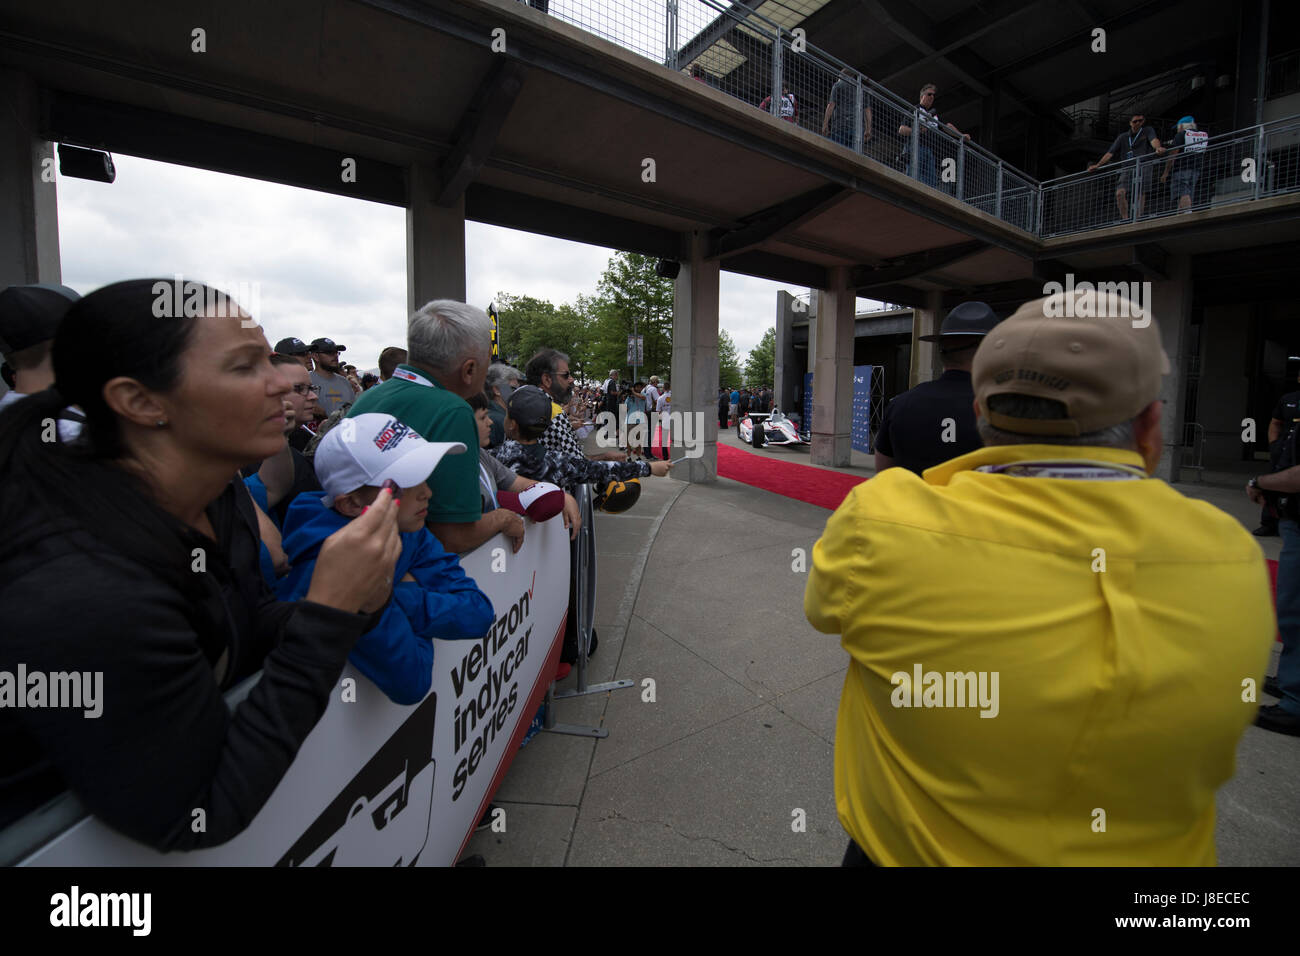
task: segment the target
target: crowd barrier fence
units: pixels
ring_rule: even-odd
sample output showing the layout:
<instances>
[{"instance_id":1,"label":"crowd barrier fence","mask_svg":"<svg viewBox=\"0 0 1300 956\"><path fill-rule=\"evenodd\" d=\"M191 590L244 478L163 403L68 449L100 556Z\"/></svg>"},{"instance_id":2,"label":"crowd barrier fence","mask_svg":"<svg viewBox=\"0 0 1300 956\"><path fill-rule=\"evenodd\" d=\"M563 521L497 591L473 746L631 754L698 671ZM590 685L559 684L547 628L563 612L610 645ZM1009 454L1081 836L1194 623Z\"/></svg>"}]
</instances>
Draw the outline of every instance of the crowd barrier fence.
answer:
<instances>
[{"instance_id":1,"label":"crowd barrier fence","mask_svg":"<svg viewBox=\"0 0 1300 956\"><path fill-rule=\"evenodd\" d=\"M509 541L500 535L461 558L461 565L491 599L497 622L481 641L435 641L433 688L420 705L397 706L349 664L323 715L305 741L283 779L246 829L222 845L193 851L161 853L128 838L87 813L75 795L65 793L0 832L0 865L64 866L383 865L451 865L459 858L549 691L561 651L568 605L570 540L560 520L529 525L521 551L511 555ZM232 710L248 693L260 675L254 675L226 695ZM506 572L492 571L501 554L504 548ZM583 529L590 528L590 499L588 495ZM354 700L343 689L351 679Z\"/></svg>"}]
</instances>

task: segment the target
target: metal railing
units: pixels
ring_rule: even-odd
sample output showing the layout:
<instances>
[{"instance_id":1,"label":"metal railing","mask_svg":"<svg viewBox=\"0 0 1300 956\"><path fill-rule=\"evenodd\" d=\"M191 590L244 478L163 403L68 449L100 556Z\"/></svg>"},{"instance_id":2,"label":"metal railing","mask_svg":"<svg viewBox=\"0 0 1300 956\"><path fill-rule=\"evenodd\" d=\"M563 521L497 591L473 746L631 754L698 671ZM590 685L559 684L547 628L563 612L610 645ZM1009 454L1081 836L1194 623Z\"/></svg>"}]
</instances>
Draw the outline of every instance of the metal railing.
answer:
<instances>
[{"instance_id":1,"label":"metal railing","mask_svg":"<svg viewBox=\"0 0 1300 956\"><path fill-rule=\"evenodd\" d=\"M1300 189L1300 120L1292 118L1210 138L1194 151L1190 148L1110 163L1092 172L1074 174L1039 184L1043 214L1039 235L1046 238L1195 211Z\"/></svg>"},{"instance_id":2,"label":"metal railing","mask_svg":"<svg viewBox=\"0 0 1300 956\"><path fill-rule=\"evenodd\" d=\"M1042 239L1216 206L1300 189L1300 116L1214 137L1199 152L1112 162L1094 172L1072 174L1041 183L983 148L778 23L739 2L707 0L519 0L614 43L887 166L988 215Z\"/></svg>"},{"instance_id":3,"label":"metal railing","mask_svg":"<svg viewBox=\"0 0 1300 956\"><path fill-rule=\"evenodd\" d=\"M599 0L533 0L532 6L677 71L903 173L943 193L1025 230L1032 225L1036 203L1025 194L1033 180L1009 168L991 152L961 136L846 64L745 5L714 0L628 0L614 4ZM1017 194L1004 203L1000 191L1009 184Z\"/></svg>"}]
</instances>

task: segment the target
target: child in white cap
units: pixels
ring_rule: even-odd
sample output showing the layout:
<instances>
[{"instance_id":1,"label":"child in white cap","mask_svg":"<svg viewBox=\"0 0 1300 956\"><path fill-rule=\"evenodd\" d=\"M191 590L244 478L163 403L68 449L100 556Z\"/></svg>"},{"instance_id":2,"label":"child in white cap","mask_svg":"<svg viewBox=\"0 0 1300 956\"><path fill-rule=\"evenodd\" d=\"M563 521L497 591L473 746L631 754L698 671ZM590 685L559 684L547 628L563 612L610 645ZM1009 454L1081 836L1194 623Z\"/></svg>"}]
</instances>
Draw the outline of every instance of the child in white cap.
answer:
<instances>
[{"instance_id":1,"label":"child in white cap","mask_svg":"<svg viewBox=\"0 0 1300 956\"><path fill-rule=\"evenodd\" d=\"M413 429L388 414L362 414L345 420L326 434L315 451L314 468L325 494L303 493L294 500L285 517L282 542L293 568L276 589L282 600L300 600L307 594L316 558L325 539L366 510L389 480L395 484L394 496L399 499L398 526L403 548L395 568L393 595L378 626L360 637L349 657L350 662L398 704L414 704L423 699L431 687L433 659L432 639L479 639L491 628L494 618L491 602L461 568L455 555L447 553L423 524L431 494L427 480L445 455L464 453L466 447L460 442L428 442Z\"/></svg>"}]
</instances>

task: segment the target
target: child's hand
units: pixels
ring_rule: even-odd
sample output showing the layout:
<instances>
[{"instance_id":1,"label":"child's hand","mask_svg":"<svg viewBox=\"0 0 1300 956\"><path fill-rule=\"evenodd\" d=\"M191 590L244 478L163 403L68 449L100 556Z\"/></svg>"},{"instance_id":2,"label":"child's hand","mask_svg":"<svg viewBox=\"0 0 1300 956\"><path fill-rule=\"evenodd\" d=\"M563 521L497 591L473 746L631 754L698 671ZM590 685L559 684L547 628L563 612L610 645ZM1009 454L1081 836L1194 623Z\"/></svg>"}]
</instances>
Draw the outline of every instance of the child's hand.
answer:
<instances>
[{"instance_id":1,"label":"child's hand","mask_svg":"<svg viewBox=\"0 0 1300 956\"><path fill-rule=\"evenodd\" d=\"M651 474L658 477L663 477L668 475L672 467L672 462L666 461L654 461L650 463Z\"/></svg>"},{"instance_id":2,"label":"child's hand","mask_svg":"<svg viewBox=\"0 0 1300 956\"><path fill-rule=\"evenodd\" d=\"M352 613L372 613L386 605L392 589L394 570L402 549L397 524L397 504L388 490L382 490L374 502L359 516L327 538L322 544L305 599Z\"/></svg>"},{"instance_id":3,"label":"child's hand","mask_svg":"<svg viewBox=\"0 0 1300 956\"><path fill-rule=\"evenodd\" d=\"M572 495L565 493L565 505L562 513L564 526L569 529L571 540L576 540L582 524L580 508L576 500Z\"/></svg>"}]
</instances>

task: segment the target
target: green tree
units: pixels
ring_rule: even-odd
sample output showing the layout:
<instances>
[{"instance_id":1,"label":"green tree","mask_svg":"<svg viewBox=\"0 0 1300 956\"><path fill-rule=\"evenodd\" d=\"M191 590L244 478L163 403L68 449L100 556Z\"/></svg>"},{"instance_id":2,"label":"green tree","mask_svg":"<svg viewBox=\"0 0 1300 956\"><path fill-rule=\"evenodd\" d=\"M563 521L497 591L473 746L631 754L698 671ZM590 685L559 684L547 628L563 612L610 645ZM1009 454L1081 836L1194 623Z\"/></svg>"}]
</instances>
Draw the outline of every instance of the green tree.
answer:
<instances>
[{"instance_id":1,"label":"green tree","mask_svg":"<svg viewBox=\"0 0 1300 956\"><path fill-rule=\"evenodd\" d=\"M636 376L643 380L654 374L666 377L671 368L674 283L655 274L656 258L621 251L611 258L598 284L598 294L590 308L592 341L593 374L601 378L609 368L630 369L627 359L627 342L635 324L636 332L644 339L644 363L637 368Z\"/></svg>"},{"instance_id":2,"label":"green tree","mask_svg":"<svg viewBox=\"0 0 1300 956\"><path fill-rule=\"evenodd\" d=\"M582 309L583 300L580 296L578 308L564 303L558 307L545 300L539 300L529 296L500 293L495 300L498 309L500 353L503 358L522 369L531 357L544 348L555 348L570 355L570 361L576 376L589 360L589 319Z\"/></svg>"},{"instance_id":3,"label":"green tree","mask_svg":"<svg viewBox=\"0 0 1300 956\"><path fill-rule=\"evenodd\" d=\"M745 367L746 385L768 385L774 383L775 347L775 327L768 327L756 347L750 351Z\"/></svg>"},{"instance_id":4,"label":"green tree","mask_svg":"<svg viewBox=\"0 0 1300 956\"><path fill-rule=\"evenodd\" d=\"M742 381L739 357L734 342L726 330L720 330L718 344L719 370L719 384L729 389L739 385Z\"/></svg>"}]
</instances>

